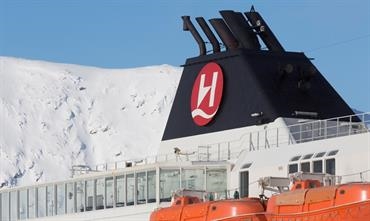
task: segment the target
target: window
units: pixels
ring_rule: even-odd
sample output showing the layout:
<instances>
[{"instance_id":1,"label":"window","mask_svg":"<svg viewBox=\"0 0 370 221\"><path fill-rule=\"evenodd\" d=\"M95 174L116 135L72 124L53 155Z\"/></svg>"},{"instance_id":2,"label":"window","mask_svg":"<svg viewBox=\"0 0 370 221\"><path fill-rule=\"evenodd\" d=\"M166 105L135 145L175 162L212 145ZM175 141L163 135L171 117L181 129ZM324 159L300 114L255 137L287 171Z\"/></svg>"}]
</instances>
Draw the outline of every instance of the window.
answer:
<instances>
[{"instance_id":1,"label":"window","mask_svg":"<svg viewBox=\"0 0 370 221\"><path fill-rule=\"evenodd\" d=\"M75 211L75 183L67 183L67 213L74 213Z\"/></svg>"},{"instance_id":2,"label":"window","mask_svg":"<svg viewBox=\"0 0 370 221\"><path fill-rule=\"evenodd\" d=\"M10 216L9 211L10 207L9 209L9 201L10 201L9 197L9 193L5 192L2 192L0 196L1 196L1 220L9 220Z\"/></svg>"},{"instance_id":3,"label":"window","mask_svg":"<svg viewBox=\"0 0 370 221\"><path fill-rule=\"evenodd\" d=\"M335 160L334 158L332 159L327 159L325 164L326 168L326 173L328 174L335 175Z\"/></svg>"},{"instance_id":4,"label":"window","mask_svg":"<svg viewBox=\"0 0 370 221\"><path fill-rule=\"evenodd\" d=\"M47 187L47 216L51 216L55 215L55 211L54 209L55 205L54 192L54 186L52 185L48 186Z\"/></svg>"},{"instance_id":5,"label":"window","mask_svg":"<svg viewBox=\"0 0 370 221\"><path fill-rule=\"evenodd\" d=\"M137 204L142 204L146 203L146 194L147 189L146 174L145 172L139 172L141 173L137 173Z\"/></svg>"},{"instance_id":6,"label":"window","mask_svg":"<svg viewBox=\"0 0 370 221\"><path fill-rule=\"evenodd\" d=\"M179 189L180 187L180 170L178 169L161 169L160 172L160 202L170 202L171 200L171 193Z\"/></svg>"},{"instance_id":7,"label":"window","mask_svg":"<svg viewBox=\"0 0 370 221\"><path fill-rule=\"evenodd\" d=\"M57 202L57 214L60 215L65 213L65 185L63 184L58 184L56 187L56 191L57 199L56 204Z\"/></svg>"},{"instance_id":8,"label":"window","mask_svg":"<svg viewBox=\"0 0 370 221\"><path fill-rule=\"evenodd\" d=\"M36 193L35 188L30 188L28 191L28 211L29 219L35 218L36 201L36 197L35 199Z\"/></svg>"},{"instance_id":9,"label":"window","mask_svg":"<svg viewBox=\"0 0 370 221\"><path fill-rule=\"evenodd\" d=\"M103 178L96 180L96 210L104 209L105 191L105 179Z\"/></svg>"},{"instance_id":10,"label":"window","mask_svg":"<svg viewBox=\"0 0 370 221\"><path fill-rule=\"evenodd\" d=\"M183 169L182 172L181 177L182 175L182 181L181 188L189 189L194 190L204 190L204 170L202 169Z\"/></svg>"},{"instance_id":11,"label":"window","mask_svg":"<svg viewBox=\"0 0 370 221\"><path fill-rule=\"evenodd\" d=\"M126 204L127 206L132 205L134 205L135 201L135 178L134 174L129 174L127 175L126 176L127 181L126 186Z\"/></svg>"},{"instance_id":12,"label":"window","mask_svg":"<svg viewBox=\"0 0 370 221\"><path fill-rule=\"evenodd\" d=\"M114 198L113 180L113 177L108 177L110 178L106 178L106 185L105 183L106 189L106 208L113 208Z\"/></svg>"},{"instance_id":13,"label":"window","mask_svg":"<svg viewBox=\"0 0 370 221\"><path fill-rule=\"evenodd\" d=\"M301 171L304 172L310 172L310 162L305 162L301 163Z\"/></svg>"},{"instance_id":14,"label":"window","mask_svg":"<svg viewBox=\"0 0 370 221\"><path fill-rule=\"evenodd\" d=\"M312 154L308 154L303 156L303 160L311 159L310 158L314 155Z\"/></svg>"},{"instance_id":15,"label":"window","mask_svg":"<svg viewBox=\"0 0 370 221\"><path fill-rule=\"evenodd\" d=\"M313 161L313 172L316 173L322 173L323 171L323 167L322 160L317 160L319 161Z\"/></svg>"},{"instance_id":16,"label":"window","mask_svg":"<svg viewBox=\"0 0 370 221\"><path fill-rule=\"evenodd\" d=\"M10 216L11 220L16 220L18 219L17 214L18 214L17 207L17 191L12 191L11 193L10 191L11 203L11 209L10 213L11 212Z\"/></svg>"},{"instance_id":17,"label":"window","mask_svg":"<svg viewBox=\"0 0 370 221\"><path fill-rule=\"evenodd\" d=\"M94 180L90 180L86 181L86 211L90 211L94 209L93 205L94 201Z\"/></svg>"},{"instance_id":18,"label":"window","mask_svg":"<svg viewBox=\"0 0 370 221\"><path fill-rule=\"evenodd\" d=\"M38 217L42 217L46 216L46 187L39 187L37 190L37 215Z\"/></svg>"},{"instance_id":19,"label":"window","mask_svg":"<svg viewBox=\"0 0 370 221\"><path fill-rule=\"evenodd\" d=\"M315 158L319 158L324 156L326 152L320 152L316 154L315 157Z\"/></svg>"},{"instance_id":20,"label":"window","mask_svg":"<svg viewBox=\"0 0 370 221\"><path fill-rule=\"evenodd\" d=\"M125 184L124 180L124 176L118 176L116 179L116 195L117 193L116 200L116 207L121 207L125 205L125 199L124 201L125 195L125 189L124 184Z\"/></svg>"},{"instance_id":21,"label":"window","mask_svg":"<svg viewBox=\"0 0 370 221\"><path fill-rule=\"evenodd\" d=\"M156 202L156 171L148 171L147 174L148 189L147 202L150 203Z\"/></svg>"},{"instance_id":22,"label":"window","mask_svg":"<svg viewBox=\"0 0 370 221\"><path fill-rule=\"evenodd\" d=\"M298 164L290 164L288 167L288 172L289 174L298 172Z\"/></svg>"},{"instance_id":23,"label":"window","mask_svg":"<svg viewBox=\"0 0 370 221\"><path fill-rule=\"evenodd\" d=\"M216 169L206 169L206 191L210 192L214 192L216 194L212 197L216 198L226 198L225 192L227 189L227 178L226 169L220 168Z\"/></svg>"},{"instance_id":24,"label":"window","mask_svg":"<svg viewBox=\"0 0 370 221\"><path fill-rule=\"evenodd\" d=\"M332 156L336 155L339 151L340 150L332 150L334 151L330 151L327 155L328 156Z\"/></svg>"},{"instance_id":25,"label":"window","mask_svg":"<svg viewBox=\"0 0 370 221\"><path fill-rule=\"evenodd\" d=\"M19 218L22 219L26 219L27 217L27 190L22 190L20 191L19 192Z\"/></svg>"},{"instance_id":26,"label":"window","mask_svg":"<svg viewBox=\"0 0 370 221\"><path fill-rule=\"evenodd\" d=\"M292 162L295 161L299 160L301 157L302 156L296 156L292 157L290 161Z\"/></svg>"},{"instance_id":27,"label":"window","mask_svg":"<svg viewBox=\"0 0 370 221\"><path fill-rule=\"evenodd\" d=\"M85 210L85 183L84 181L80 181L76 183L76 208L77 212L84 212Z\"/></svg>"}]
</instances>

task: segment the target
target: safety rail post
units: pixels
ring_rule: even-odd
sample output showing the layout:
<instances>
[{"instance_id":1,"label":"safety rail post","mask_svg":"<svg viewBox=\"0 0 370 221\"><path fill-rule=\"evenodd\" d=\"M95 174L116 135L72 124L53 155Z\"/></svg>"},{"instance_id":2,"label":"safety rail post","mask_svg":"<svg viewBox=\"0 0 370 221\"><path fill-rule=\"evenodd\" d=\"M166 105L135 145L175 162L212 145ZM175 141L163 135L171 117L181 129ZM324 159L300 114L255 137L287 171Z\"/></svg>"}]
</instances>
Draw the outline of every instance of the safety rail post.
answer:
<instances>
[{"instance_id":1,"label":"safety rail post","mask_svg":"<svg viewBox=\"0 0 370 221\"><path fill-rule=\"evenodd\" d=\"M252 133L248 134L250 135L249 138L249 151L252 151L252 147L254 149L252 141Z\"/></svg>"},{"instance_id":2,"label":"safety rail post","mask_svg":"<svg viewBox=\"0 0 370 221\"><path fill-rule=\"evenodd\" d=\"M259 130L257 133L257 150L259 150Z\"/></svg>"},{"instance_id":3,"label":"safety rail post","mask_svg":"<svg viewBox=\"0 0 370 221\"><path fill-rule=\"evenodd\" d=\"M352 116L350 116L349 127L349 131L348 135L352 134L351 133L352 123Z\"/></svg>"},{"instance_id":4,"label":"safety rail post","mask_svg":"<svg viewBox=\"0 0 370 221\"><path fill-rule=\"evenodd\" d=\"M276 128L276 147L279 147L279 128Z\"/></svg>"},{"instance_id":5,"label":"safety rail post","mask_svg":"<svg viewBox=\"0 0 370 221\"><path fill-rule=\"evenodd\" d=\"M230 141L228 144L228 160L232 159L231 158L231 154L230 145Z\"/></svg>"},{"instance_id":6,"label":"safety rail post","mask_svg":"<svg viewBox=\"0 0 370 221\"><path fill-rule=\"evenodd\" d=\"M368 131L367 127L367 123L365 121L365 115L367 114L363 113L362 116L362 121L364 125L365 129L364 127L365 131ZM362 131L361 130L361 132L362 132Z\"/></svg>"},{"instance_id":7,"label":"safety rail post","mask_svg":"<svg viewBox=\"0 0 370 221\"><path fill-rule=\"evenodd\" d=\"M270 145L268 141L267 134L267 130L265 130L265 150L267 147L270 148Z\"/></svg>"},{"instance_id":8,"label":"safety rail post","mask_svg":"<svg viewBox=\"0 0 370 221\"><path fill-rule=\"evenodd\" d=\"M220 145L222 144L218 143L218 161L220 161Z\"/></svg>"},{"instance_id":9,"label":"safety rail post","mask_svg":"<svg viewBox=\"0 0 370 221\"><path fill-rule=\"evenodd\" d=\"M336 124L337 128L336 126L337 132L336 137L338 137L339 131L339 119L338 117L336 123L337 121L337 126Z\"/></svg>"},{"instance_id":10,"label":"safety rail post","mask_svg":"<svg viewBox=\"0 0 370 221\"><path fill-rule=\"evenodd\" d=\"M209 151L210 147L211 146L206 146L207 152L207 161L209 161L210 155Z\"/></svg>"},{"instance_id":11,"label":"safety rail post","mask_svg":"<svg viewBox=\"0 0 370 221\"><path fill-rule=\"evenodd\" d=\"M315 140L314 139L314 127L315 129L314 124L316 122L312 122L311 125L311 141Z\"/></svg>"}]
</instances>

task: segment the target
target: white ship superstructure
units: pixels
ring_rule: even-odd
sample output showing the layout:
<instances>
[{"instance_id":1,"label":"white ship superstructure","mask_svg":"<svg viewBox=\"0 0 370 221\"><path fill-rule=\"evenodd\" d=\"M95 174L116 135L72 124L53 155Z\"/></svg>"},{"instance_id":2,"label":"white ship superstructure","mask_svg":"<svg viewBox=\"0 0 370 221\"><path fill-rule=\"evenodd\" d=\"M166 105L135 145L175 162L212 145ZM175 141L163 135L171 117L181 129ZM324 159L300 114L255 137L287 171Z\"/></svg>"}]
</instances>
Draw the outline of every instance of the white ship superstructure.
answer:
<instances>
[{"instance_id":1,"label":"white ship superstructure","mask_svg":"<svg viewBox=\"0 0 370 221\"><path fill-rule=\"evenodd\" d=\"M258 13L254 11L245 13L248 22L242 14L231 11L221 11L222 19L211 19L210 22L226 47L225 51L220 52L214 37L207 24L197 19L199 24L213 45L213 53L206 55L203 41L187 16L184 16L184 28L191 31L199 45L201 55L187 60L157 156L96 166L92 168L82 165L76 165L73 169L73 177L67 180L6 189L0 189L0 221L27 220L130 220L147 221L151 212L156 208L170 205L172 193L179 189L204 190L211 193L214 199L252 196L258 196L260 192L258 181L260 177L286 177L296 172L323 173L329 177L328 182L341 182L370 181L370 113L355 114L335 91L303 53L286 52ZM261 50L260 40L264 42L269 50Z\"/></svg>"}]
</instances>

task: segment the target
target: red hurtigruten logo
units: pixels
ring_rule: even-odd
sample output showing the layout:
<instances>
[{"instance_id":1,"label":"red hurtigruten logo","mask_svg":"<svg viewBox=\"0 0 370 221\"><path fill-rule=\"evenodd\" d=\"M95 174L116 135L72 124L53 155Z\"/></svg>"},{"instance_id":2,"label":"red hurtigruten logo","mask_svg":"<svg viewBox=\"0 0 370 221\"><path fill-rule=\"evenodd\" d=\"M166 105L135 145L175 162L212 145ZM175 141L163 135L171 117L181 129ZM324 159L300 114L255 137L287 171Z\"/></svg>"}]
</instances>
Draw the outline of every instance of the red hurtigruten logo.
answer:
<instances>
[{"instance_id":1,"label":"red hurtigruten logo","mask_svg":"<svg viewBox=\"0 0 370 221\"><path fill-rule=\"evenodd\" d=\"M203 126L209 123L218 111L222 96L223 88L223 75L221 67L215 62L210 62L203 67L199 73L194 83L192 91L191 100L191 112L193 120L198 126Z\"/></svg>"}]
</instances>

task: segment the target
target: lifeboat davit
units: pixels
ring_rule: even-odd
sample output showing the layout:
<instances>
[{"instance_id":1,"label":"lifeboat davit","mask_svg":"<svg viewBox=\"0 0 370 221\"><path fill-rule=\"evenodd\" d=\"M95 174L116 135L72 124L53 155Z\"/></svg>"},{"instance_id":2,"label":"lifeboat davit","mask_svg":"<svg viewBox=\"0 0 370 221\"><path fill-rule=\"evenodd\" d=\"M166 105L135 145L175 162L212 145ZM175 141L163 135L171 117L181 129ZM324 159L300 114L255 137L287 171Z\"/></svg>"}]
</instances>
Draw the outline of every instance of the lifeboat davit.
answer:
<instances>
[{"instance_id":1,"label":"lifeboat davit","mask_svg":"<svg viewBox=\"0 0 370 221\"><path fill-rule=\"evenodd\" d=\"M151 214L150 221L247 221L331 221L361 221L370 220L370 183L352 183L333 186L320 186L320 182L308 180L295 183L291 191L275 195L267 200L256 198L244 198L240 199L208 201L196 196L186 195L175 197L170 207L158 209Z\"/></svg>"}]
</instances>

